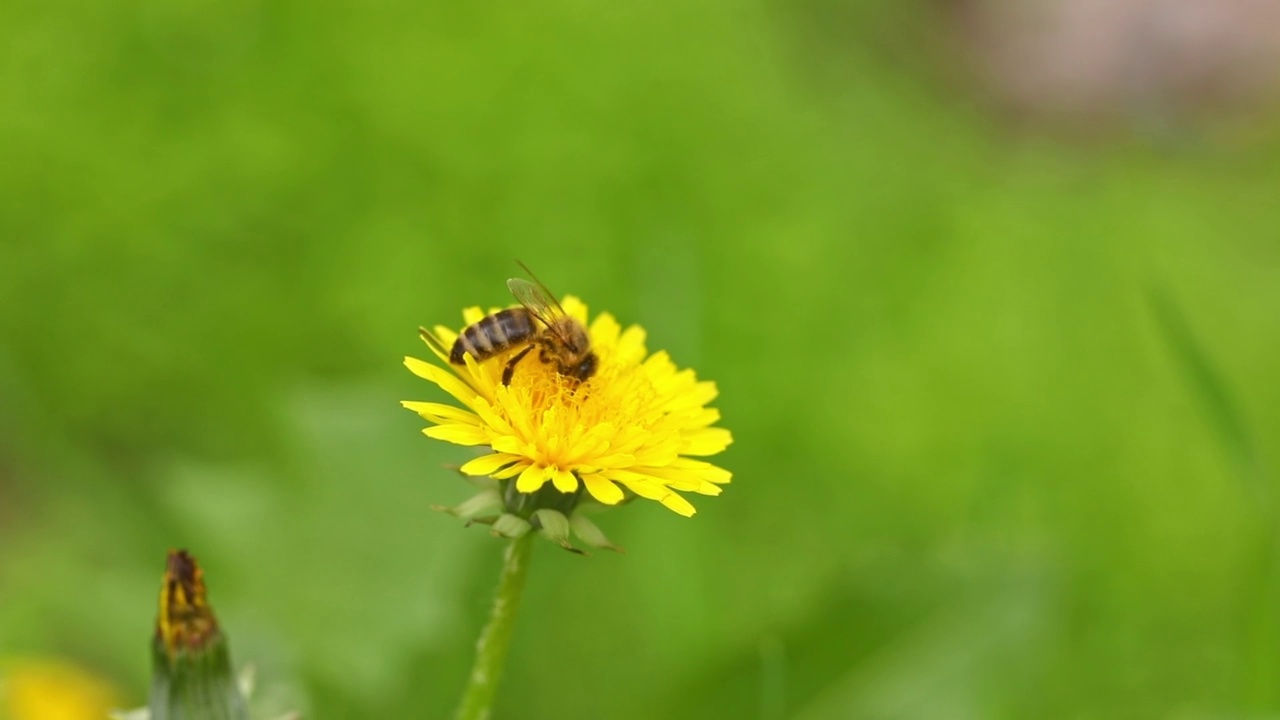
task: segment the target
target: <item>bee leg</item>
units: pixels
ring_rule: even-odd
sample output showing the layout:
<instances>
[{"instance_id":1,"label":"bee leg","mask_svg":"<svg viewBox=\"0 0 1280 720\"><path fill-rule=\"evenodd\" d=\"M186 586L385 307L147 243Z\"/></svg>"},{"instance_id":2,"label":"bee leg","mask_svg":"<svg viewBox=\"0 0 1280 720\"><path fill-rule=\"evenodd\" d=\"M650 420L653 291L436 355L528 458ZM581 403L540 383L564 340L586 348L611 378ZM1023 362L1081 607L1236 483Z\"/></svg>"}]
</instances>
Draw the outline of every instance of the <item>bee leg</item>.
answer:
<instances>
[{"instance_id":1,"label":"bee leg","mask_svg":"<svg viewBox=\"0 0 1280 720\"><path fill-rule=\"evenodd\" d=\"M504 368L502 379L503 386L509 386L511 380L514 373L515 367L521 359L533 349L533 344L527 346L510 359Z\"/></svg>"}]
</instances>

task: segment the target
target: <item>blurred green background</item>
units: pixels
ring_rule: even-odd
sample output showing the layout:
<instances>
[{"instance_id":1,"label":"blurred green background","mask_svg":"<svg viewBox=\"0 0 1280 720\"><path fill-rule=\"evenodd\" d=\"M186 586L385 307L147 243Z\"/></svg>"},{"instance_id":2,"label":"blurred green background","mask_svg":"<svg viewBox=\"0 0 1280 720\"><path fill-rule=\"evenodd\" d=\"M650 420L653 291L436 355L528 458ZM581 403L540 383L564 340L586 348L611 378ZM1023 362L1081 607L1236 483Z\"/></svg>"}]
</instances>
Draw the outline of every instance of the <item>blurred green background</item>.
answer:
<instances>
[{"instance_id":1,"label":"blurred green background","mask_svg":"<svg viewBox=\"0 0 1280 720\"><path fill-rule=\"evenodd\" d=\"M441 398L401 366L402 355L425 356L417 325L458 322L460 307L508 303L503 282L524 259L554 288L647 328L651 343L720 385L719 407L737 442L719 460L735 481L689 521L648 502L598 517L627 554L577 557L540 543L497 712L505 718L826 718L1259 717L1280 711L1280 573L1274 489L1280 422L1280 138L1274 117L1166 109L1078 126L1011 110L967 66L944 3L541 2L487 7L430 3L14 3L0 5L0 420L0 657L62 657L111 681L136 705L145 700L149 640L166 549L186 546L200 559L238 663L256 662L264 691L319 718L447 717L459 695L499 566L501 543L428 507L465 498L468 487L441 466L467 458L465 450L427 440L399 400Z\"/></svg>"}]
</instances>

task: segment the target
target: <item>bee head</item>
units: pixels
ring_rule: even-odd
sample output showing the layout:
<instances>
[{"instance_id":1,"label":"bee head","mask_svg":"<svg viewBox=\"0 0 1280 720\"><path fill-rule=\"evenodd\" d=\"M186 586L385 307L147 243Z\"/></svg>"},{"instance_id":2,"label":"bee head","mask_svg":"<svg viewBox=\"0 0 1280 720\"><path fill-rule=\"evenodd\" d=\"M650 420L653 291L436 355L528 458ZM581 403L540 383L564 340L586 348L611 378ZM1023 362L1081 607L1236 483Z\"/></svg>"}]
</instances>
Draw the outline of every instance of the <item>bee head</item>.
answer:
<instances>
[{"instance_id":1,"label":"bee head","mask_svg":"<svg viewBox=\"0 0 1280 720\"><path fill-rule=\"evenodd\" d=\"M594 352L588 352L576 363L566 366L562 365L560 369L561 373L567 377L571 377L579 381L584 381L591 377L595 372L597 368L597 357Z\"/></svg>"},{"instance_id":2,"label":"bee head","mask_svg":"<svg viewBox=\"0 0 1280 720\"><path fill-rule=\"evenodd\" d=\"M590 348L590 340L585 328L576 321L566 318L558 329L558 334L567 348L575 355L581 354Z\"/></svg>"}]
</instances>

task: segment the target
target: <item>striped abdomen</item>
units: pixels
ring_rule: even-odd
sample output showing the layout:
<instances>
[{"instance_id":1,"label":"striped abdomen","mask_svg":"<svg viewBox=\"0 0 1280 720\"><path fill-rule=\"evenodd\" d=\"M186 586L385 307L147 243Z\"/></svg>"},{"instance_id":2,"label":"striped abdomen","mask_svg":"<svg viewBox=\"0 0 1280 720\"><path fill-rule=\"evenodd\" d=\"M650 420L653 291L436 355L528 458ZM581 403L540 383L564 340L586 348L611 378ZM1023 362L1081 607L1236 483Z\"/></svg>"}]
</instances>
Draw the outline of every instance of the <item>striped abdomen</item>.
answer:
<instances>
[{"instance_id":1,"label":"striped abdomen","mask_svg":"<svg viewBox=\"0 0 1280 720\"><path fill-rule=\"evenodd\" d=\"M450 362L459 365L464 364L464 353L470 353L475 359L482 361L522 343L527 343L537 331L538 327L529 312L524 307L505 309L490 315L464 329L455 342L450 353Z\"/></svg>"}]
</instances>

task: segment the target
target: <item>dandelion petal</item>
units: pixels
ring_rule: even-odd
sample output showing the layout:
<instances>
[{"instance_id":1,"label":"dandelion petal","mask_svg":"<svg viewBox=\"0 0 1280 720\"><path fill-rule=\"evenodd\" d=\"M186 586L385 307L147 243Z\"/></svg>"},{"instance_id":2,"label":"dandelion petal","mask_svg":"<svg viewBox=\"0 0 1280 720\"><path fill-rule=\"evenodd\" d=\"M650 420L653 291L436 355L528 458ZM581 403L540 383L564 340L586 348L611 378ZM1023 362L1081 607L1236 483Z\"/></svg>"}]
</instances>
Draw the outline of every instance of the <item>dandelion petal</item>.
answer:
<instances>
[{"instance_id":1,"label":"dandelion petal","mask_svg":"<svg viewBox=\"0 0 1280 720\"><path fill-rule=\"evenodd\" d=\"M540 489L547 479L545 468L541 468L535 465L530 465L521 473L516 482L516 487L519 492L526 493L533 493Z\"/></svg>"},{"instance_id":2,"label":"dandelion petal","mask_svg":"<svg viewBox=\"0 0 1280 720\"><path fill-rule=\"evenodd\" d=\"M563 493L570 493L577 490L578 484L576 477L570 472L557 469L551 469L551 478L556 489Z\"/></svg>"},{"instance_id":3,"label":"dandelion petal","mask_svg":"<svg viewBox=\"0 0 1280 720\"><path fill-rule=\"evenodd\" d=\"M480 417L474 413L449 405L427 402L402 401L402 406L417 413L425 419L435 423L460 422L472 425L480 425L482 421Z\"/></svg>"},{"instance_id":4,"label":"dandelion petal","mask_svg":"<svg viewBox=\"0 0 1280 720\"><path fill-rule=\"evenodd\" d=\"M464 404L471 406L478 397L476 392L454 374L437 366L425 362L416 358L406 357L404 363L409 370L419 377L434 383Z\"/></svg>"},{"instance_id":5,"label":"dandelion petal","mask_svg":"<svg viewBox=\"0 0 1280 720\"><path fill-rule=\"evenodd\" d=\"M506 466L519 460L518 456L505 453L495 453L476 458L461 466L460 471L465 474L473 476L484 476L491 475Z\"/></svg>"},{"instance_id":6,"label":"dandelion petal","mask_svg":"<svg viewBox=\"0 0 1280 720\"><path fill-rule=\"evenodd\" d=\"M471 446L489 444L488 433L477 427L453 423L430 427L422 430L427 436L460 445Z\"/></svg>"},{"instance_id":7,"label":"dandelion petal","mask_svg":"<svg viewBox=\"0 0 1280 720\"><path fill-rule=\"evenodd\" d=\"M608 505L615 505L623 499L624 494L620 488L611 481L597 474L582 475L582 480L591 496L601 503Z\"/></svg>"},{"instance_id":8,"label":"dandelion petal","mask_svg":"<svg viewBox=\"0 0 1280 720\"><path fill-rule=\"evenodd\" d=\"M673 492L669 492L659 500L665 507L685 517L692 517L696 512L695 507L681 496Z\"/></svg>"},{"instance_id":9,"label":"dandelion petal","mask_svg":"<svg viewBox=\"0 0 1280 720\"><path fill-rule=\"evenodd\" d=\"M728 430L721 428L703 428L685 435L681 452L685 454L703 456L716 454L723 451L732 441L732 436Z\"/></svg>"}]
</instances>

